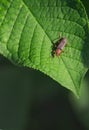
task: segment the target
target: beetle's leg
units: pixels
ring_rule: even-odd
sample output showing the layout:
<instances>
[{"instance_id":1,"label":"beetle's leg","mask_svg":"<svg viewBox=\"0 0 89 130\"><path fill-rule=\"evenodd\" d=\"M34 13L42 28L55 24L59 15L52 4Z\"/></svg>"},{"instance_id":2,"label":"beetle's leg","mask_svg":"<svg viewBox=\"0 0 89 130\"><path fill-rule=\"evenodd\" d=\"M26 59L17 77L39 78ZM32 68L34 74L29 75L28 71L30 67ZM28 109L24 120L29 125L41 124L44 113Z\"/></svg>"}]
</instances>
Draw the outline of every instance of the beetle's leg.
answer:
<instances>
[{"instance_id":1,"label":"beetle's leg","mask_svg":"<svg viewBox=\"0 0 89 130\"><path fill-rule=\"evenodd\" d=\"M52 53L51 53L54 58L55 55L55 50L52 50Z\"/></svg>"},{"instance_id":2,"label":"beetle's leg","mask_svg":"<svg viewBox=\"0 0 89 130\"><path fill-rule=\"evenodd\" d=\"M61 36L59 32L59 40Z\"/></svg>"},{"instance_id":3,"label":"beetle's leg","mask_svg":"<svg viewBox=\"0 0 89 130\"><path fill-rule=\"evenodd\" d=\"M59 40L61 38L61 34L59 32Z\"/></svg>"}]
</instances>

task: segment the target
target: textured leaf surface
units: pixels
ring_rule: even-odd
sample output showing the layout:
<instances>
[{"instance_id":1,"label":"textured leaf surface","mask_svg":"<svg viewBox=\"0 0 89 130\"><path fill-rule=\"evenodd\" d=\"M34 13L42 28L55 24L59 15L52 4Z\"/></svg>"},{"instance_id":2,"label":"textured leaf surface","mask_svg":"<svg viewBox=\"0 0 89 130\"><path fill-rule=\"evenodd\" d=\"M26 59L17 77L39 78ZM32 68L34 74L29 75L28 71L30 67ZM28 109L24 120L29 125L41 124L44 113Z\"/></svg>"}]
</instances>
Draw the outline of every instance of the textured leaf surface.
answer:
<instances>
[{"instance_id":1,"label":"textured leaf surface","mask_svg":"<svg viewBox=\"0 0 89 130\"><path fill-rule=\"evenodd\" d=\"M79 0L22 0L0 0L0 53L9 59L13 62L18 65L30 67L37 69L43 72L51 77L58 82L63 86L71 90L77 95L79 95L79 93L81 81L84 75L87 70L87 67L85 67L85 59L87 54L86 52L89 40L88 39L88 26L86 13L83 6ZM60 34L60 38L62 37L66 37L68 41L63 53L58 57L57 56L53 57L52 54L53 42L57 39L59 38L59 34Z\"/></svg>"}]
</instances>

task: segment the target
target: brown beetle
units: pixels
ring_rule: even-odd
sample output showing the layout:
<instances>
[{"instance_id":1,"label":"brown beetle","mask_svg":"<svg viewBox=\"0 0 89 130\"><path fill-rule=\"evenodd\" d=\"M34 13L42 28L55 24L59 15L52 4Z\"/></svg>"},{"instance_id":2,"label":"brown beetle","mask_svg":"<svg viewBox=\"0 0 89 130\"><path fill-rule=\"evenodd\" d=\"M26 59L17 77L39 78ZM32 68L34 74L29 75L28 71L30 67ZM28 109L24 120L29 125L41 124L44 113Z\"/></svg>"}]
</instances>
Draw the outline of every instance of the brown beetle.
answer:
<instances>
[{"instance_id":1,"label":"brown beetle","mask_svg":"<svg viewBox=\"0 0 89 130\"><path fill-rule=\"evenodd\" d=\"M56 56L59 56L63 50L65 46L67 43L67 39L65 38L61 38L57 43L57 48L56 46L55 52Z\"/></svg>"}]
</instances>

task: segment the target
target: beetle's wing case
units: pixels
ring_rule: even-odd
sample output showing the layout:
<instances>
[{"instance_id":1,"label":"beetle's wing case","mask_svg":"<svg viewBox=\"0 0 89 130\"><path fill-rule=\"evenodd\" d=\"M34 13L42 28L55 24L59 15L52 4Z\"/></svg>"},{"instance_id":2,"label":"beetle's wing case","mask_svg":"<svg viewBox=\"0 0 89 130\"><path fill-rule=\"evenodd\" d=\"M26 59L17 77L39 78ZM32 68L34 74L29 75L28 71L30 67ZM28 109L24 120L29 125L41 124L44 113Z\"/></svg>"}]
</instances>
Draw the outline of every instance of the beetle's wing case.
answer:
<instances>
[{"instance_id":1,"label":"beetle's wing case","mask_svg":"<svg viewBox=\"0 0 89 130\"><path fill-rule=\"evenodd\" d=\"M65 38L61 38L58 43L60 44L57 46L57 50L58 49L64 50L63 49L67 43L67 39Z\"/></svg>"}]
</instances>

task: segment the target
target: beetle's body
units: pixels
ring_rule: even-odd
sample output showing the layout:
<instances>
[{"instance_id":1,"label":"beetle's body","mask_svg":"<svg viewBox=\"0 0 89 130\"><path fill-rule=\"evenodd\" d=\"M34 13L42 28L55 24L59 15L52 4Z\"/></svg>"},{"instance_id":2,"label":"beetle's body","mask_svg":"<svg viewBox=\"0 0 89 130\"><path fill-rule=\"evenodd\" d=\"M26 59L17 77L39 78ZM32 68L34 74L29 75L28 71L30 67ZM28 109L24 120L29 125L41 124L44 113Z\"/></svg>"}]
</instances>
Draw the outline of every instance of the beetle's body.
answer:
<instances>
[{"instance_id":1,"label":"beetle's body","mask_svg":"<svg viewBox=\"0 0 89 130\"><path fill-rule=\"evenodd\" d=\"M59 56L67 43L67 39L65 38L61 38L57 43L57 48L56 46L55 52L56 56Z\"/></svg>"}]
</instances>

